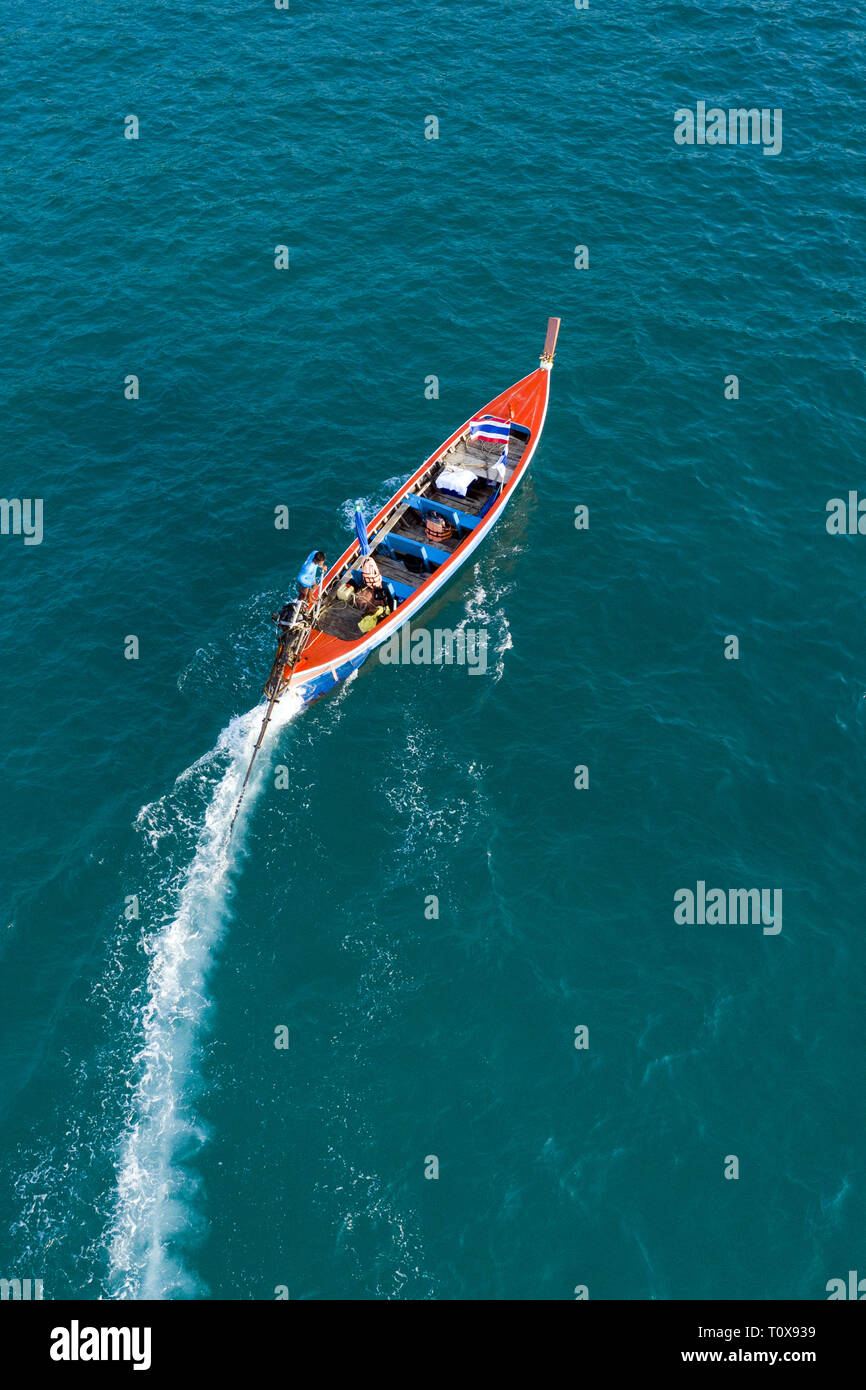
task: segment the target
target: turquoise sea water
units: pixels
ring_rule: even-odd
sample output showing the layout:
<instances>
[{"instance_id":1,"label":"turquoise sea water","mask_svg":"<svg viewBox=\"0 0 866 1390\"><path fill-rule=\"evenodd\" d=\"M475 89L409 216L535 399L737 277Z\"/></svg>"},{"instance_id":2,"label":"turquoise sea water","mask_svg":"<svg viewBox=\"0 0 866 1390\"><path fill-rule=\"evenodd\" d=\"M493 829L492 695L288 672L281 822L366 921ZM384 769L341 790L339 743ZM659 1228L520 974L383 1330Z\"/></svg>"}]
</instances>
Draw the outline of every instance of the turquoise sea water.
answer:
<instances>
[{"instance_id":1,"label":"turquoise sea water","mask_svg":"<svg viewBox=\"0 0 866 1390\"><path fill-rule=\"evenodd\" d=\"M267 1298L362 1299L568 1299L584 1284L591 1299L825 1298L826 1280L864 1266L863 999L866 537L827 535L826 501L863 490L864 17L807 0L674 4L464 3L191 4L6 3L3 21L2 494L45 499L43 544L0 536L4 775L0 1008L0 1276L42 1277L46 1296ZM285 706L227 860L220 840L272 650L268 617L312 545L342 550L356 497L375 505L472 411L534 367L550 313L563 318L546 432L522 492L430 620L488 630L491 669L368 666L336 694L297 717ZM783 109L783 149L675 146L674 111L698 103ZM675 923L674 892L697 884L783 890L784 929ZM277 505L290 506L290 531L273 528ZM589 530L574 530L575 505L590 507ZM124 399L126 375L140 377L140 400ZM273 268L278 244L290 246L290 270Z\"/></svg>"}]
</instances>

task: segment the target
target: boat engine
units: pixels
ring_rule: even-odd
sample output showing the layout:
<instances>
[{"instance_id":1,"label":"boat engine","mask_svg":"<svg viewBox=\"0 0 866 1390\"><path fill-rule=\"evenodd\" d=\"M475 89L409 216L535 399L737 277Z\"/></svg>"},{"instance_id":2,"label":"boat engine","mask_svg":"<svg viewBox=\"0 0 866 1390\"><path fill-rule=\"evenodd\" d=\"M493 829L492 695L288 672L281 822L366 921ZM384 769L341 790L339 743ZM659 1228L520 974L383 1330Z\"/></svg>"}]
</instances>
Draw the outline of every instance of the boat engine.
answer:
<instances>
[{"instance_id":1,"label":"boat engine","mask_svg":"<svg viewBox=\"0 0 866 1390\"><path fill-rule=\"evenodd\" d=\"M302 610L302 603L297 601L286 605L274 618L277 626L278 646L272 667L264 687L264 692L268 699L279 698L288 686L292 668L298 659L311 633L314 614Z\"/></svg>"}]
</instances>

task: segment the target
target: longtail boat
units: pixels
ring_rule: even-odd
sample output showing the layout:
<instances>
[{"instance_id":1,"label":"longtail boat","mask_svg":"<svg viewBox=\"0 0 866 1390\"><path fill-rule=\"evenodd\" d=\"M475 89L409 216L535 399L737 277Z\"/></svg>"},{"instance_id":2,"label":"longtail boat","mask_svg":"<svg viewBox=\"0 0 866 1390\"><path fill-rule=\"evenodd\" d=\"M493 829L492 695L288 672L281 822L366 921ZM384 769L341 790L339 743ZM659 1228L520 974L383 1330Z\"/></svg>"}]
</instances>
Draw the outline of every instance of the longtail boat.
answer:
<instances>
[{"instance_id":1,"label":"longtail boat","mask_svg":"<svg viewBox=\"0 0 866 1390\"><path fill-rule=\"evenodd\" d=\"M549 318L540 366L496 397L462 425L419 468L388 501L307 596L281 615L277 653L264 689L268 705L243 787L247 781L277 701L290 690L306 705L323 695L359 668L369 655L422 609L435 593L448 583L495 526L529 468L544 426L560 318ZM362 565L367 554L374 558L387 598L387 611L370 631L360 629L361 616L348 591L363 584Z\"/></svg>"}]
</instances>

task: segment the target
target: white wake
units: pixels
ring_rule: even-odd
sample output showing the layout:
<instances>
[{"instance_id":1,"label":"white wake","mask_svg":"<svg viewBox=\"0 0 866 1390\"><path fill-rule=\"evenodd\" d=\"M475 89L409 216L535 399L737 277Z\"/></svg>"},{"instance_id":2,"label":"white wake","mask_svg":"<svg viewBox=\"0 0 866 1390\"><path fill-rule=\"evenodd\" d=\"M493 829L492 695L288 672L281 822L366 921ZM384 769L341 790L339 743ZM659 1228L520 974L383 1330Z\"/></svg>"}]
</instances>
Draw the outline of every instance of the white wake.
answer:
<instances>
[{"instance_id":1,"label":"white wake","mask_svg":"<svg viewBox=\"0 0 866 1390\"><path fill-rule=\"evenodd\" d=\"M208 1007L207 976L228 913L229 877L243 834L245 816L264 782L271 730L256 763L231 840L227 836L241 786L264 713L264 705L234 719L221 735L216 748L181 775L170 794L138 813L137 824L155 849L166 836L169 843L186 815L190 791L200 818L199 788L206 790L206 808L188 868L167 861L158 891L158 924L142 940L150 960L140 1016L140 1046L135 1057L126 1123L120 1142L115 1204L109 1233L110 1287L113 1297L151 1300L202 1292L183 1262L183 1246L196 1232L196 1180L185 1162L206 1139L193 1112L197 1045ZM270 730L286 725L302 708L298 697L285 696L275 708Z\"/></svg>"}]
</instances>

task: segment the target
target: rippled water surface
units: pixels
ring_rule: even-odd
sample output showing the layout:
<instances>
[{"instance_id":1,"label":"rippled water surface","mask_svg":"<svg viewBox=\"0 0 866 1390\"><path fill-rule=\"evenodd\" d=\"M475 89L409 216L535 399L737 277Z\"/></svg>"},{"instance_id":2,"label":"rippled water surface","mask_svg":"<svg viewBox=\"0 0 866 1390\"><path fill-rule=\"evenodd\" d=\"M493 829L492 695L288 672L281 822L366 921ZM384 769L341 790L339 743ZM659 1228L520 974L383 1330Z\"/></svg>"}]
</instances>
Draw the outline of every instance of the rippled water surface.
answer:
<instances>
[{"instance_id":1,"label":"rippled water surface","mask_svg":"<svg viewBox=\"0 0 866 1390\"><path fill-rule=\"evenodd\" d=\"M0 1275L43 1278L46 1297L191 1297L369 1299L568 1299L584 1284L593 1298L815 1298L863 1257L862 1042L866 537L827 535L825 505L863 482L864 21L852 9L788 0L571 6L567 0L309 3L6 4L3 17L2 492L45 501L42 545L1 536L0 654L5 725L0 1006ZM369 664L336 694L302 714L286 705L229 851L223 841L270 657L269 615L313 544L342 550L356 498L374 506L471 412L534 367L550 313L563 318L546 432L519 498L436 607L431 623L487 630L489 670ZM674 111L703 102L782 109L783 150L675 145ZM675 923L674 892L697 886L783 890L783 929Z\"/></svg>"}]
</instances>

